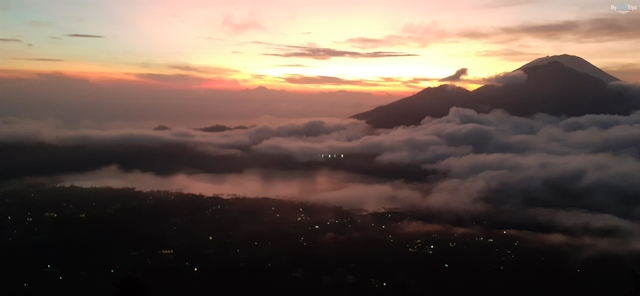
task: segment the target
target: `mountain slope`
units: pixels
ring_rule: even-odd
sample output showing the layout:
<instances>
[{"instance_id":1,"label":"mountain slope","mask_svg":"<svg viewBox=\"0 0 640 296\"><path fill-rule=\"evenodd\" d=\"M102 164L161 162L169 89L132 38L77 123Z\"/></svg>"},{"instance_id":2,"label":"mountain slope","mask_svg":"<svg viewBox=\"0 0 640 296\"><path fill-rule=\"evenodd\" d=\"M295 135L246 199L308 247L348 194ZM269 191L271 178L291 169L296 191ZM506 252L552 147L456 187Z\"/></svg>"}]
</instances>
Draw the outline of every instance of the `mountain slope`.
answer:
<instances>
[{"instance_id":1,"label":"mountain slope","mask_svg":"<svg viewBox=\"0 0 640 296\"><path fill-rule=\"evenodd\" d=\"M390 128L401 125L410 125L419 124L425 116L442 117L447 115L451 107L456 106L463 106L472 92L465 89L450 85L443 85L435 88L427 88L416 94L410 97L396 101L386 105L378 107L372 110L355 115L350 118L363 120L377 128Z\"/></svg>"},{"instance_id":2,"label":"mountain slope","mask_svg":"<svg viewBox=\"0 0 640 296\"><path fill-rule=\"evenodd\" d=\"M426 89L414 95L375 109L354 115L350 118L363 120L377 128L390 128L403 125L417 125L427 116L437 118L446 116L451 107L459 107L471 109L481 113L487 113L495 109L501 109L513 115L522 116L530 116L540 112L556 116L579 116L589 114L613 114L628 115L634 110L640 109L640 99L609 87L607 82L599 78L566 65L559 61L551 61L543 64L530 63L520 68L527 76L526 80L520 84L494 85L486 85L471 92L464 89L449 85ZM593 73L598 73L592 69L586 69Z\"/></svg>"}]
</instances>

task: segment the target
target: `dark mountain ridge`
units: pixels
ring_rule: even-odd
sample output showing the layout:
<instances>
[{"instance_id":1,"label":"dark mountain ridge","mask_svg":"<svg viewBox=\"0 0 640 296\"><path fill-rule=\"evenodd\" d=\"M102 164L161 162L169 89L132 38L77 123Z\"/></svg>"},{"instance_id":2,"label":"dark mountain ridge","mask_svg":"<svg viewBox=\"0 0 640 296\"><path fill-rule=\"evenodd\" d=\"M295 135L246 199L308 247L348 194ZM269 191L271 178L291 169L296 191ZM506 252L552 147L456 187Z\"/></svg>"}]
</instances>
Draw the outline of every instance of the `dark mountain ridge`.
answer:
<instances>
[{"instance_id":1,"label":"dark mountain ridge","mask_svg":"<svg viewBox=\"0 0 640 296\"><path fill-rule=\"evenodd\" d=\"M539 113L544 113L555 116L580 116L588 114L607 114L628 115L640 108L640 98L610 87L607 82L588 73L605 73L593 66L598 72L586 66L579 70L560 62L566 59L564 54L559 60L552 60L546 63L530 63L516 70L522 70L527 76L525 81L518 84L486 85L472 91L452 85L445 85L427 88L414 95L368 111L354 115L350 118L363 120L377 128L391 128L403 125L417 125L427 116L436 118L445 117L453 106L471 109L481 113L487 113L498 108L517 116L529 116Z\"/></svg>"},{"instance_id":2,"label":"dark mountain ridge","mask_svg":"<svg viewBox=\"0 0 640 296\"><path fill-rule=\"evenodd\" d=\"M202 128L197 128L193 129L196 130L206 132L221 132L233 130L243 130L251 128L256 126L257 125L245 126L241 125L239 126L231 127L223 125L217 124L215 125Z\"/></svg>"},{"instance_id":3,"label":"dark mountain ridge","mask_svg":"<svg viewBox=\"0 0 640 296\"><path fill-rule=\"evenodd\" d=\"M152 130L157 131L163 131L170 130L172 129L164 125L159 125L157 126Z\"/></svg>"}]
</instances>

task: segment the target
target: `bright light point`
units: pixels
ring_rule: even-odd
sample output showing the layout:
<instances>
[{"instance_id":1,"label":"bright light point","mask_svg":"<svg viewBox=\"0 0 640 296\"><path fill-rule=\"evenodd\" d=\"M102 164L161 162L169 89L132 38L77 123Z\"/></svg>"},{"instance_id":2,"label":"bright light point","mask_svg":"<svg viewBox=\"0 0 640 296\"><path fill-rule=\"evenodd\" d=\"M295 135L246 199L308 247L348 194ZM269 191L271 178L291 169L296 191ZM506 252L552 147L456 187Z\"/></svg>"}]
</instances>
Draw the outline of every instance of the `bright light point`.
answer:
<instances>
[{"instance_id":1,"label":"bright light point","mask_svg":"<svg viewBox=\"0 0 640 296\"><path fill-rule=\"evenodd\" d=\"M328 155L329 158L331 158L331 155Z\"/></svg>"},{"instance_id":2,"label":"bright light point","mask_svg":"<svg viewBox=\"0 0 640 296\"><path fill-rule=\"evenodd\" d=\"M212 240L212 238L213 237L209 236L209 240Z\"/></svg>"},{"instance_id":3,"label":"bright light point","mask_svg":"<svg viewBox=\"0 0 640 296\"><path fill-rule=\"evenodd\" d=\"M503 231L504 234L506 234L506 231Z\"/></svg>"},{"instance_id":4,"label":"bright light point","mask_svg":"<svg viewBox=\"0 0 640 296\"><path fill-rule=\"evenodd\" d=\"M318 227L320 226L315 226L316 229L320 228Z\"/></svg>"},{"instance_id":5,"label":"bright light point","mask_svg":"<svg viewBox=\"0 0 640 296\"><path fill-rule=\"evenodd\" d=\"M445 264L445 267L448 267L448 264Z\"/></svg>"},{"instance_id":6,"label":"bright light point","mask_svg":"<svg viewBox=\"0 0 640 296\"><path fill-rule=\"evenodd\" d=\"M49 265L46 266L49 268L51 268L51 266Z\"/></svg>"},{"instance_id":7,"label":"bright light point","mask_svg":"<svg viewBox=\"0 0 640 296\"><path fill-rule=\"evenodd\" d=\"M196 268L194 268L194 271L197 272L199 270Z\"/></svg>"},{"instance_id":8,"label":"bright light point","mask_svg":"<svg viewBox=\"0 0 640 296\"><path fill-rule=\"evenodd\" d=\"M114 271L113 269L109 271L111 271L112 274Z\"/></svg>"},{"instance_id":9,"label":"bright light point","mask_svg":"<svg viewBox=\"0 0 640 296\"><path fill-rule=\"evenodd\" d=\"M344 156L344 154L341 154L342 159Z\"/></svg>"},{"instance_id":10,"label":"bright light point","mask_svg":"<svg viewBox=\"0 0 640 296\"><path fill-rule=\"evenodd\" d=\"M59 277L60 280L62 280L62 277Z\"/></svg>"}]
</instances>

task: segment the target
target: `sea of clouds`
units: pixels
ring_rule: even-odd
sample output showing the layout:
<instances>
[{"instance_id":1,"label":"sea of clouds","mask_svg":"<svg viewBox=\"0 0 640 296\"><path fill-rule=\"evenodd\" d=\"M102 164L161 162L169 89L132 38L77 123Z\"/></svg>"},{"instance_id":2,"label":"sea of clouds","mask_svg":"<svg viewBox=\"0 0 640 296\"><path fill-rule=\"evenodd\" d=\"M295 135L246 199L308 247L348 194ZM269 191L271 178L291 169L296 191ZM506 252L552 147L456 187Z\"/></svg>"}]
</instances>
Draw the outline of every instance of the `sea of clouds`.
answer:
<instances>
[{"instance_id":1,"label":"sea of clouds","mask_svg":"<svg viewBox=\"0 0 640 296\"><path fill-rule=\"evenodd\" d=\"M163 132L137 128L89 129L68 129L53 121L34 121L12 118L0 118L0 180L7 184L27 179L40 178L63 184L95 185L137 187L143 189L180 189L208 194L230 192L277 196L371 210L392 209L420 211L443 217L458 217L550 226L555 233L583 240L601 238L620 248L636 248L640 230L640 112L628 116L595 115L567 118L539 114L530 118L516 117L497 110L485 115L463 108L452 108L447 116L438 119L425 118L420 125L390 129L375 129L361 121L329 118L291 120L281 124L261 124L249 129L208 133L182 127Z\"/></svg>"}]
</instances>

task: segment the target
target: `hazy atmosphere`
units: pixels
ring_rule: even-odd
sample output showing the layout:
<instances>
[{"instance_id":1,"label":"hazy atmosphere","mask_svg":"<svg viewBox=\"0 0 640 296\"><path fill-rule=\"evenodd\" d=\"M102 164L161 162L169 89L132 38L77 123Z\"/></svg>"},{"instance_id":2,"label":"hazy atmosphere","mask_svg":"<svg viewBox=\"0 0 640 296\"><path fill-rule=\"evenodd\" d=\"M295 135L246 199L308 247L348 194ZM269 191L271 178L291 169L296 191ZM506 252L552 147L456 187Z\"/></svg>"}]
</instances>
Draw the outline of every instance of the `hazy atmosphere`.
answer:
<instances>
[{"instance_id":1,"label":"hazy atmosphere","mask_svg":"<svg viewBox=\"0 0 640 296\"><path fill-rule=\"evenodd\" d=\"M166 198L179 193L221 197L234 206L248 196L259 213L275 210L259 198L329 207L361 213L405 216L415 222L398 222L399 233L445 235L495 231L552 246L580 246L581 254L616 254L640 278L640 216L640 14L635 3L624 4L595 1L492 0L486 1L253 1L145 1L5 0L0 3L0 193L8 204L38 184L55 196L77 187L104 189L94 196L113 195L115 206L101 209L102 214L127 206L126 191L111 192L104 188L129 188ZM61 203L49 198L33 208L9 206L1 213L5 222L35 211L47 217L64 216L45 207ZM241 239L253 239L254 232L240 230L251 218L229 210L215 219L230 219ZM199 249L198 242L174 241L144 248L176 253L182 245ZM3 243L19 252L19 228L0 232ZM154 283L163 281L127 264L129 272ZM46 288L25 275L15 291L31 286ZM416 295L387 291L370 275L372 285L383 295ZM372 234L364 230L359 234L334 236L357 240ZM219 245L236 250L234 238L221 239ZM413 240L403 250L421 250L421 240ZM221 274L223 270L209 271L201 263L202 274ZM294 265L282 265L288 280ZM211 222L189 230L196 232L217 223ZM326 208L314 217L332 217ZM93 214L67 209L83 218ZM434 245L419 252L433 254ZM391 244L394 232L382 240ZM287 222L304 221L303 215ZM103 281L96 275L96 288ZM570 265L565 274L577 269Z\"/></svg>"}]
</instances>

